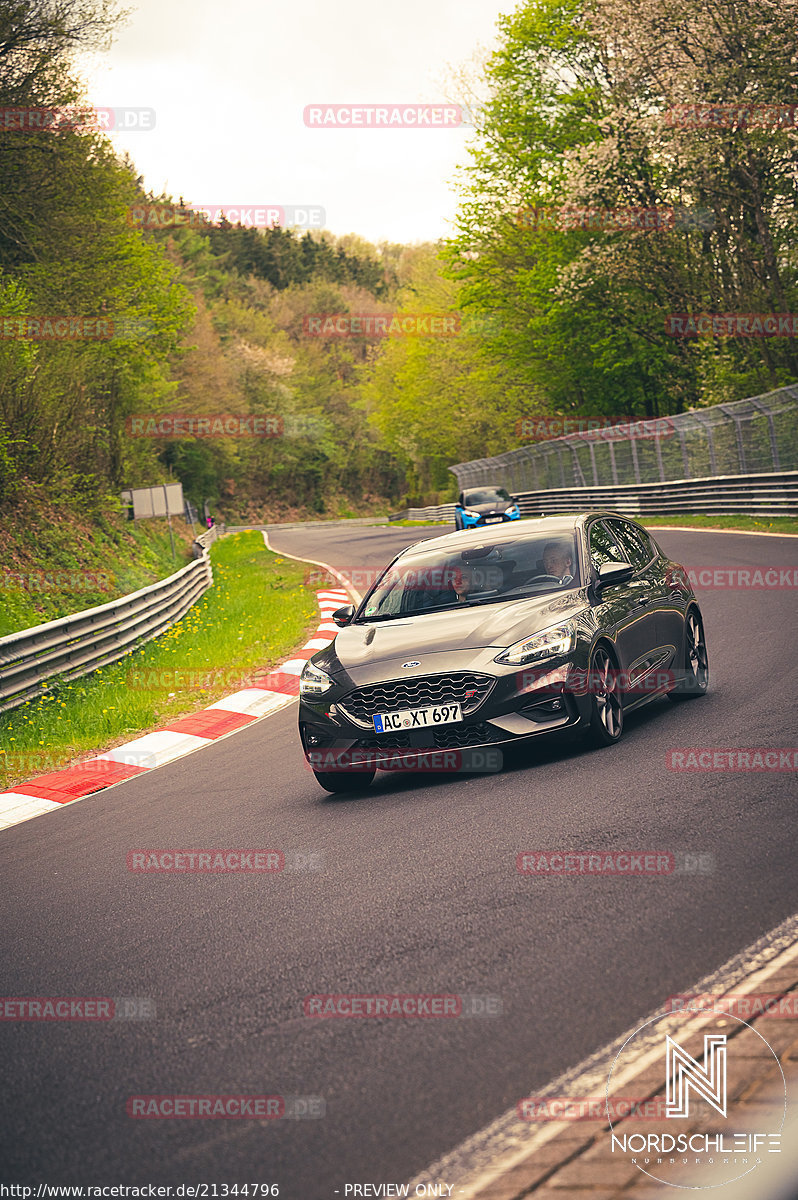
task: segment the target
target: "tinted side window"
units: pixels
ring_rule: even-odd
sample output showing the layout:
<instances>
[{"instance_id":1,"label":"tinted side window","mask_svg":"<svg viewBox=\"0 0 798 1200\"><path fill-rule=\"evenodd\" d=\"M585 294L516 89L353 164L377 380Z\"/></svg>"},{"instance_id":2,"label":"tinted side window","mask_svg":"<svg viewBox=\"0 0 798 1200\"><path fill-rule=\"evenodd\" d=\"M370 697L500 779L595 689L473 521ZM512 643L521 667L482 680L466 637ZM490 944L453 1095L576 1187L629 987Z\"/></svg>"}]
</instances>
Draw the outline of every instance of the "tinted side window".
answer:
<instances>
[{"instance_id":1,"label":"tinted side window","mask_svg":"<svg viewBox=\"0 0 798 1200\"><path fill-rule=\"evenodd\" d=\"M630 524L620 521L610 521L609 524L618 542L625 551L626 558L636 571L644 569L652 559L654 552L644 535Z\"/></svg>"},{"instance_id":2,"label":"tinted side window","mask_svg":"<svg viewBox=\"0 0 798 1200\"><path fill-rule=\"evenodd\" d=\"M626 561L626 554L621 549L605 524L598 520L591 526L589 536L589 544L591 561L596 571L606 562Z\"/></svg>"}]
</instances>

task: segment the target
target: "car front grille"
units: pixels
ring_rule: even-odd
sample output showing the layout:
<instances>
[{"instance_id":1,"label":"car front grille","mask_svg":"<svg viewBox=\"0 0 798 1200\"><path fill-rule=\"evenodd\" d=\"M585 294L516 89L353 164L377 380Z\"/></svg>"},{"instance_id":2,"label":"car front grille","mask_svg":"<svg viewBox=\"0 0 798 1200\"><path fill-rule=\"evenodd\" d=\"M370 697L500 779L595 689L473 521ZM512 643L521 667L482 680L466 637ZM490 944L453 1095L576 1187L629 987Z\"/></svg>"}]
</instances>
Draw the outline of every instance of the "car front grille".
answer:
<instances>
[{"instance_id":1,"label":"car front grille","mask_svg":"<svg viewBox=\"0 0 798 1200\"><path fill-rule=\"evenodd\" d=\"M492 677L472 672L456 672L448 674L415 677L389 681L356 689L338 701L338 706L355 724L373 728L373 714L459 703L463 714L468 715L474 712L488 695L495 681Z\"/></svg>"},{"instance_id":2,"label":"car front grille","mask_svg":"<svg viewBox=\"0 0 798 1200\"><path fill-rule=\"evenodd\" d=\"M434 745L436 749L449 750L472 746L481 745L495 741L506 739L507 735L484 722L472 725L455 724L433 728Z\"/></svg>"},{"instance_id":3,"label":"car front grille","mask_svg":"<svg viewBox=\"0 0 798 1200\"><path fill-rule=\"evenodd\" d=\"M377 737L359 740L352 749L358 750L403 750L410 749L411 745L409 734L398 733L390 733L384 737Z\"/></svg>"}]
</instances>

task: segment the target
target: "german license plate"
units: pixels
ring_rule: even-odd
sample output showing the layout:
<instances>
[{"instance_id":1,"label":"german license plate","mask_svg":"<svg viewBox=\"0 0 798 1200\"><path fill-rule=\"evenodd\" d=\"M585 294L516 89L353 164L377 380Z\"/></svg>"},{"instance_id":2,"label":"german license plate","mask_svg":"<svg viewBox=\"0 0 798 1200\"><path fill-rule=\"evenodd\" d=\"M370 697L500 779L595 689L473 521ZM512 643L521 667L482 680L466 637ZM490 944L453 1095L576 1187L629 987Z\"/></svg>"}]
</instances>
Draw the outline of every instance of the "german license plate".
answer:
<instances>
[{"instance_id":1,"label":"german license plate","mask_svg":"<svg viewBox=\"0 0 798 1200\"><path fill-rule=\"evenodd\" d=\"M495 523L504 521L502 517L489 517L485 519L485 523Z\"/></svg>"},{"instance_id":2,"label":"german license plate","mask_svg":"<svg viewBox=\"0 0 798 1200\"><path fill-rule=\"evenodd\" d=\"M373 718L374 729L377 733L427 727L435 725L457 722L462 719L460 703L453 703L410 710L404 710L391 713L375 714Z\"/></svg>"}]
</instances>

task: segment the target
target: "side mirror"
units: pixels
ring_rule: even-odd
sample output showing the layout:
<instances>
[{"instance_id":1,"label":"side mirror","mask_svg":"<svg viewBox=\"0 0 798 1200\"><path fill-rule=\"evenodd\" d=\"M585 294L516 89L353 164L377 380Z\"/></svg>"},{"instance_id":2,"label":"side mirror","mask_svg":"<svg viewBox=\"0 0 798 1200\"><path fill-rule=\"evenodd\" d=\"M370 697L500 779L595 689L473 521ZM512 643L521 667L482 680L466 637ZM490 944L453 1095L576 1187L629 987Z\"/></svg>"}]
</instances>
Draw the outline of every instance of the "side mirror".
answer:
<instances>
[{"instance_id":1,"label":"side mirror","mask_svg":"<svg viewBox=\"0 0 798 1200\"><path fill-rule=\"evenodd\" d=\"M600 567L598 574L599 575L598 584L599 589L615 584L619 584L627 581L633 577L634 569L631 564L624 562L607 562Z\"/></svg>"},{"instance_id":2,"label":"side mirror","mask_svg":"<svg viewBox=\"0 0 798 1200\"><path fill-rule=\"evenodd\" d=\"M350 623L354 615L355 609L354 605L350 604L342 607L333 612L332 617L334 623L340 627L344 627Z\"/></svg>"}]
</instances>

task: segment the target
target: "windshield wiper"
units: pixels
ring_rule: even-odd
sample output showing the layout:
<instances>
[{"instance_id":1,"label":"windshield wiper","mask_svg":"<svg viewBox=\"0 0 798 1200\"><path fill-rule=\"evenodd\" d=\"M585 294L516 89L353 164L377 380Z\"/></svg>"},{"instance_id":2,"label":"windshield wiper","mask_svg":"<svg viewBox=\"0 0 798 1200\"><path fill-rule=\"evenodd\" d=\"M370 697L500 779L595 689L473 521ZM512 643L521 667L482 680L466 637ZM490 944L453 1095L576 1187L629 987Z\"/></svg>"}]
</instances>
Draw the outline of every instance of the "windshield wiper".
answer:
<instances>
[{"instance_id":1,"label":"windshield wiper","mask_svg":"<svg viewBox=\"0 0 798 1200\"><path fill-rule=\"evenodd\" d=\"M400 619L416 614L396 613L385 613L381 614L374 614L362 617L351 623L353 624L368 624L396 619Z\"/></svg>"}]
</instances>

